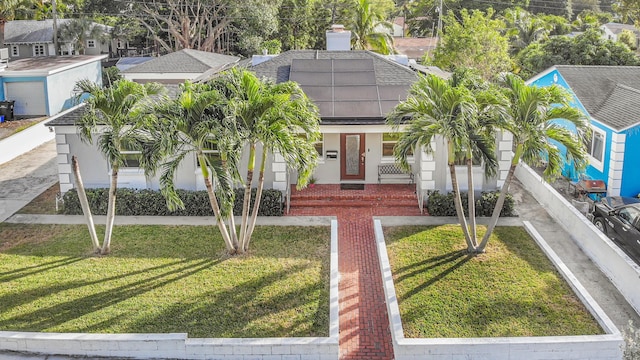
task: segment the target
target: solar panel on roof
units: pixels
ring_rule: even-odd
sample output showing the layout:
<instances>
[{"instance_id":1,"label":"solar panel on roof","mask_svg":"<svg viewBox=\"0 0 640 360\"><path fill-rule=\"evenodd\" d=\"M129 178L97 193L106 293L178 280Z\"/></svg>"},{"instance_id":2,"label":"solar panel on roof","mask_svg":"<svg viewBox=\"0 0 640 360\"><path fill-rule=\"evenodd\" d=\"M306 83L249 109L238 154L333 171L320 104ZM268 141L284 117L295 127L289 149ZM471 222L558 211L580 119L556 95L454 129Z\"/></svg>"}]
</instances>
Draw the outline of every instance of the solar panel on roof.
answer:
<instances>
[{"instance_id":1,"label":"solar panel on roof","mask_svg":"<svg viewBox=\"0 0 640 360\"><path fill-rule=\"evenodd\" d=\"M374 72L374 67L372 59L333 59L333 72L355 72L353 71L361 72Z\"/></svg>"},{"instance_id":2,"label":"solar panel on roof","mask_svg":"<svg viewBox=\"0 0 640 360\"><path fill-rule=\"evenodd\" d=\"M374 72L347 72L338 74L334 73L334 82L335 86L348 85L376 85L376 80Z\"/></svg>"},{"instance_id":3,"label":"solar panel on roof","mask_svg":"<svg viewBox=\"0 0 640 360\"><path fill-rule=\"evenodd\" d=\"M376 86L341 86L339 87L335 87L334 90L335 98L341 101L352 100L378 100L378 92Z\"/></svg>"},{"instance_id":4,"label":"solar panel on roof","mask_svg":"<svg viewBox=\"0 0 640 360\"><path fill-rule=\"evenodd\" d=\"M332 72L332 59L293 59L291 66L291 72Z\"/></svg>"},{"instance_id":5,"label":"solar panel on roof","mask_svg":"<svg viewBox=\"0 0 640 360\"><path fill-rule=\"evenodd\" d=\"M290 80L297 82L301 85L322 86L331 86L333 81L332 78L333 78L332 73L328 72L321 72L317 73L311 72L292 72L290 76Z\"/></svg>"}]
</instances>

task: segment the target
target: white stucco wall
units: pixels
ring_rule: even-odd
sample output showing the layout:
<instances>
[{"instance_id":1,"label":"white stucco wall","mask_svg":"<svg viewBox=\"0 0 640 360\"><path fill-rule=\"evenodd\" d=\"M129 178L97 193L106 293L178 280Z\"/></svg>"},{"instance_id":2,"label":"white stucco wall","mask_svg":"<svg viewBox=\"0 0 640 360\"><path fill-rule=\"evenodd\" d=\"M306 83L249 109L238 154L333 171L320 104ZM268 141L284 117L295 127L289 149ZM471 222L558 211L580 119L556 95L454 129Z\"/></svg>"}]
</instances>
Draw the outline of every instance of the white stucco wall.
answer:
<instances>
[{"instance_id":1,"label":"white stucco wall","mask_svg":"<svg viewBox=\"0 0 640 360\"><path fill-rule=\"evenodd\" d=\"M102 68L100 59L84 65L79 66L54 74L47 77L46 88L45 90L48 96L48 115L56 114L64 109L65 104L75 96L73 89L78 81L85 79L101 84L102 82Z\"/></svg>"}]
</instances>

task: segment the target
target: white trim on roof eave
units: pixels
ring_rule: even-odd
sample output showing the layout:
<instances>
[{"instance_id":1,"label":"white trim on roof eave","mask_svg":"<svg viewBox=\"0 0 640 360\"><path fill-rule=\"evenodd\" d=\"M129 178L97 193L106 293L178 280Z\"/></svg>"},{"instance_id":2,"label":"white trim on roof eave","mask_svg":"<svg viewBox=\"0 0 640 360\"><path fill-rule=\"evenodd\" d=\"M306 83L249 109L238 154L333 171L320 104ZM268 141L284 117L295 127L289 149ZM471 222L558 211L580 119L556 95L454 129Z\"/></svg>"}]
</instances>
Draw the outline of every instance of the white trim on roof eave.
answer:
<instances>
[{"instance_id":1,"label":"white trim on roof eave","mask_svg":"<svg viewBox=\"0 0 640 360\"><path fill-rule=\"evenodd\" d=\"M85 60L79 61L75 63L60 67L48 70L13 70L5 69L2 73L2 77L13 77L36 76L48 76L56 74L77 67L89 64L97 61L101 61L109 57L106 53L105 55L97 55Z\"/></svg>"},{"instance_id":2,"label":"white trim on roof eave","mask_svg":"<svg viewBox=\"0 0 640 360\"><path fill-rule=\"evenodd\" d=\"M557 68L556 65L554 65L546 69L529 79L524 82L526 83L524 84L529 85L534 82L547 75L551 72L558 69Z\"/></svg>"},{"instance_id":3,"label":"white trim on roof eave","mask_svg":"<svg viewBox=\"0 0 640 360\"><path fill-rule=\"evenodd\" d=\"M591 116L591 120L596 122L604 127L605 127L615 133L622 133L635 127L638 127L640 124L640 120L637 121L633 124L626 127L620 129L616 129L612 127L612 126L601 121Z\"/></svg>"}]
</instances>

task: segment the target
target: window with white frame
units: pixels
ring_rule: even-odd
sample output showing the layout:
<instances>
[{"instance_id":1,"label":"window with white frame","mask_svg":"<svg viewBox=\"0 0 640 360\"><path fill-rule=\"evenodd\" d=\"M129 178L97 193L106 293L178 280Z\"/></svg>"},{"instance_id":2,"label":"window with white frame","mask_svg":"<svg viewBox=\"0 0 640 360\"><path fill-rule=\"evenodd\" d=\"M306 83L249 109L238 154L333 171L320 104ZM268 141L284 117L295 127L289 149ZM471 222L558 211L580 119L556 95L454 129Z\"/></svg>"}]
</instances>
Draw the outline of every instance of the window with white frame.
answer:
<instances>
[{"instance_id":1,"label":"window with white frame","mask_svg":"<svg viewBox=\"0 0 640 360\"><path fill-rule=\"evenodd\" d=\"M43 44L34 44L33 47L33 55L34 57L41 56L45 56L45 45Z\"/></svg>"},{"instance_id":2,"label":"window with white frame","mask_svg":"<svg viewBox=\"0 0 640 360\"><path fill-rule=\"evenodd\" d=\"M598 128L592 126L592 134L591 138L585 139L585 143L586 149L589 154L591 158L591 163L598 166L602 166L604 159L604 154L606 137L606 133L602 130Z\"/></svg>"},{"instance_id":3,"label":"window with white frame","mask_svg":"<svg viewBox=\"0 0 640 360\"><path fill-rule=\"evenodd\" d=\"M122 168L127 169L135 169L140 168L140 163L141 151L131 149L125 148L120 152L122 156L123 162Z\"/></svg>"},{"instance_id":4,"label":"window with white frame","mask_svg":"<svg viewBox=\"0 0 640 360\"><path fill-rule=\"evenodd\" d=\"M18 57L20 56L19 51L19 46L17 45L12 45L11 48L11 56L14 57Z\"/></svg>"},{"instance_id":5,"label":"window with white frame","mask_svg":"<svg viewBox=\"0 0 640 360\"><path fill-rule=\"evenodd\" d=\"M96 46L96 41L92 39L88 39L90 40L87 40L87 48L95 48Z\"/></svg>"},{"instance_id":6,"label":"window with white frame","mask_svg":"<svg viewBox=\"0 0 640 360\"><path fill-rule=\"evenodd\" d=\"M397 144L399 139L402 134L400 133L382 133L382 154L383 158L394 158L394 149ZM410 150L408 154L409 156L413 156L413 150Z\"/></svg>"}]
</instances>

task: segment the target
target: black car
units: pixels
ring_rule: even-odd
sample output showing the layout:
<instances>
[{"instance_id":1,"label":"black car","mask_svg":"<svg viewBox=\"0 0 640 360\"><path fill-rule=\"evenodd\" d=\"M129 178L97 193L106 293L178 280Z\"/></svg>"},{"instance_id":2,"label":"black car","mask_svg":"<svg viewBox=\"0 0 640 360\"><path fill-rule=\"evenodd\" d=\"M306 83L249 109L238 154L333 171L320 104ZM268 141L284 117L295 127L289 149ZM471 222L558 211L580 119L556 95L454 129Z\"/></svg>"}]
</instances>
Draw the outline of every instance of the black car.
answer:
<instances>
[{"instance_id":1,"label":"black car","mask_svg":"<svg viewBox=\"0 0 640 360\"><path fill-rule=\"evenodd\" d=\"M595 226L610 238L632 249L637 253L640 253L640 199L637 198L614 196L602 198L600 202L596 203L592 212L593 222Z\"/></svg>"}]
</instances>

